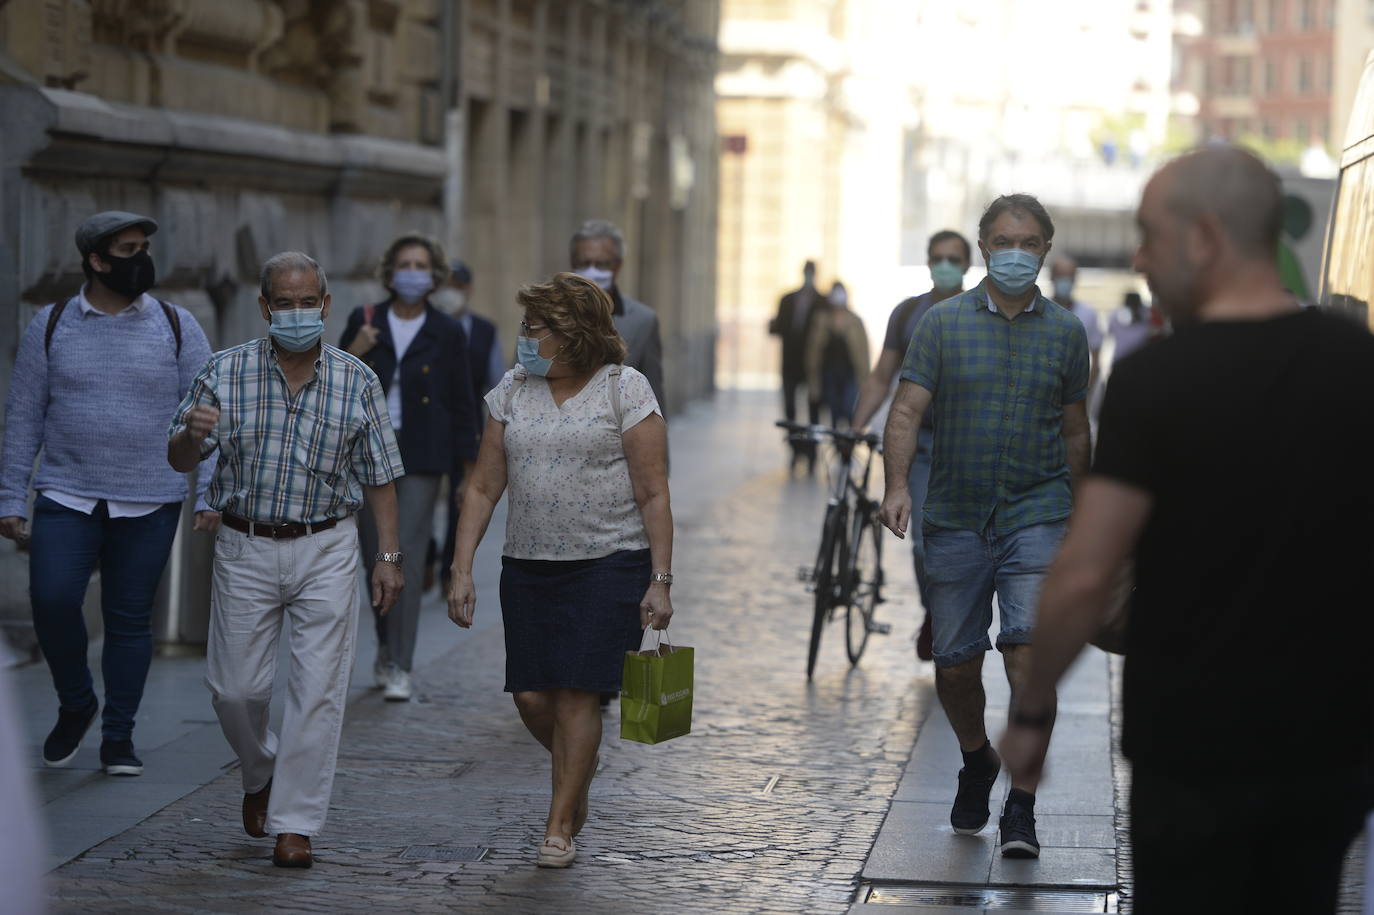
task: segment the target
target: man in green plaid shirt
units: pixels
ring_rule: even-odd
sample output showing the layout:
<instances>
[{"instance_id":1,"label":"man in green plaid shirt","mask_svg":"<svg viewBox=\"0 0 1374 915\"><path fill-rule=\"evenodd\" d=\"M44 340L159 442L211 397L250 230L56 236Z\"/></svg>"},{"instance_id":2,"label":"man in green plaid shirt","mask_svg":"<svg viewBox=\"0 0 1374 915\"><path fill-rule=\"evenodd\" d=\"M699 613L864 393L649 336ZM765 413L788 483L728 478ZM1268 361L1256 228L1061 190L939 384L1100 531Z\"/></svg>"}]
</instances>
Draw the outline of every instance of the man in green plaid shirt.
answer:
<instances>
[{"instance_id":1,"label":"man in green plaid shirt","mask_svg":"<svg viewBox=\"0 0 1374 915\"><path fill-rule=\"evenodd\" d=\"M1072 508L1072 482L1087 471L1090 443L1086 404L1090 354L1083 325L1073 314L1040 294L1035 281L1051 248L1054 226L1043 206L1029 194L1001 196L990 205L979 223L979 248L988 265L988 278L975 288L934 306L920 321L909 347L885 432L885 493L880 517L896 535L904 538L909 523L923 524L937 691L965 757L950 821L956 833L977 834L989 822L989 796L1002 764L987 738L982 670L996 593L1001 623L997 641L1012 689L1012 714L1015 718L1017 693L1029 670L1031 636L1040 584L1061 539ZM1034 825L1034 782L1013 780L1000 823L1002 854L1009 857L1039 857ZM907 480L921 418L933 402L937 416L930 482L922 518L913 522ZM1051 728L1052 710L1037 725Z\"/></svg>"}]
</instances>

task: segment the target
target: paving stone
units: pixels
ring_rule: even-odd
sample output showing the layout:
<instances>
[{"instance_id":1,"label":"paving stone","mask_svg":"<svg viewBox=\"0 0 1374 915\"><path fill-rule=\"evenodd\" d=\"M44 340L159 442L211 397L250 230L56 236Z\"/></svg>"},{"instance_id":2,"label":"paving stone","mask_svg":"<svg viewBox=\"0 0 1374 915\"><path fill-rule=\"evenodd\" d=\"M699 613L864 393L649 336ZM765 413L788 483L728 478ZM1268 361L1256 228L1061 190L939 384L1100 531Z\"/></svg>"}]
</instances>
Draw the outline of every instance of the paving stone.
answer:
<instances>
[{"instance_id":1,"label":"paving stone","mask_svg":"<svg viewBox=\"0 0 1374 915\"><path fill-rule=\"evenodd\" d=\"M532 865L548 801L548 758L520 724L509 696L502 693L504 647L495 597L478 603L483 625L451 635L454 648L417 670L418 700L401 706L364 693L349 708L329 823L314 842L318 864L306 873L285 872L270 865L271 840L249 840L238 825L238 773L229 772L53 872L54 908L64 912L237 912L270 907L302 911L680 912L845 912L933 697L929 679L916 676L911 641L917 616L908 554L895 539L885 543L890 600L879 612L895 626L891 637L873 637L859 668L850 670L839 624L825 631L814 683L803 674L812 601L792 572L811 558L825 501L823 485L771 469L734 488L721 488L678 517L674 641L697 648L694 733L657 747L619 740L616 708L606 715L602 766L591 790L591 819L579 842L579 862L567 871L540 871ZM480 845L491 850L485 861L438 864L399 858L409 845ZM498 569L488 562L478 589L493 590ZM697 458L728 464L731 455L717 443L718 456ZM444 613L431 594L424 612Z\"/></svg>"}]
</instances>

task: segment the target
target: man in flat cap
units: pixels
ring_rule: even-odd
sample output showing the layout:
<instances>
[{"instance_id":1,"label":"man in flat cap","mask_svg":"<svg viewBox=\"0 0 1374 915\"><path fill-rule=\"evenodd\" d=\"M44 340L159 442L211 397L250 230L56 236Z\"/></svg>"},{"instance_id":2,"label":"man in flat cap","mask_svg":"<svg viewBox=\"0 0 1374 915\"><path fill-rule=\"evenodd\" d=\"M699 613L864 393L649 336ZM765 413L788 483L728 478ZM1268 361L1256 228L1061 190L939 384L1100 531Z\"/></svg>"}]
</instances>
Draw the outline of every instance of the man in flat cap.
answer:
<instances>
[{"instance_id":1,"label":"man in flat cap","mask_svg":"<svg viewBox=\"0 0 1374 915\"><path fill-rule=\"evenodd\" d=\"M131 737L152 655L151 611L188 490L186 478L165 464L165 425L211 352L206 336L190 312L147 295L156 278L148 240L158 224L147 216L109 210L90 217L77 228L76 241L86 282L75 296L41 309L29 324L21 340L7 400L5 434L0 454L0 535L30 547L30 590L36 636L50 669L59 700L58 720L43 744L44 765L68 765L100 708L87 662L88 643L82 608L92 571L99 564L104 635L102 669L105 692L100 761L106 774L132 776L143 772ZM203 466L198 479L196 529L214 530L219 518L203 500L211 469ZM29 486L36 492L29 530Z\"/></svg>"}]
</instances>

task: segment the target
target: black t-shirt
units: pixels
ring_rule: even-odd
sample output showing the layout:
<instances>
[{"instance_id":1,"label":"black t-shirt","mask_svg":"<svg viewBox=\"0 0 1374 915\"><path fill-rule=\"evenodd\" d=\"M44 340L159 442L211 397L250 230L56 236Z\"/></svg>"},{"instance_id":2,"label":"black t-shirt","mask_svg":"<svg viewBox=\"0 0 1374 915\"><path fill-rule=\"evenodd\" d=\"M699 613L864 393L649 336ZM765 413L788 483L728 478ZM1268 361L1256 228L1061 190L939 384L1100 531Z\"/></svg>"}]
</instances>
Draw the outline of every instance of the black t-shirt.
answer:
<instances>
[{"instance_id":1,"label":"black t-shirt","mask_svg":"<svg viewBox=\"0 0 1374 915\"><path fill-rule=\"evenodd\" d=\"M1262 321L1211 322L1180 328L1172 337L1146 347L1114 367L1102 412L1094 472L1145 489L1155 502L1137 551L1137 584L1128 636L1125 675L1124 751L1138 765L1193 775L1352 769L1368 762L1374 739L1374 631L1368 570L1374 565L1374 338L1360 326L1314 310Z\"/></svg>"}]
</instances>

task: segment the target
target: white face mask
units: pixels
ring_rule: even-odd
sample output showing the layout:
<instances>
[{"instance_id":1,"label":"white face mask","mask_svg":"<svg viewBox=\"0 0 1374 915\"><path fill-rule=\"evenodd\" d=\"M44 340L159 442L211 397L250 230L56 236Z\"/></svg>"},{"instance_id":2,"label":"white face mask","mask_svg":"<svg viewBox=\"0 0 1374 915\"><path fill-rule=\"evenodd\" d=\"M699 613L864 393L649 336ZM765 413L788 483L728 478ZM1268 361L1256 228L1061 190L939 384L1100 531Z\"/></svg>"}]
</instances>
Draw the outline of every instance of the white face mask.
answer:
<instances>
[{"instance_id":1,"label":"white face mask","mask_svg":"<svg viewBox=\"0 0 1374 915\"><path fill-rule=\"evenodd\" d=\"M466 308L467 301L465 292L450 286L445 286L430 296L431 303L442 310L455 315L461 314Z\"/></svg>"},{"instance_id":2,"label":"white face mask","mask_svg":"<svg viewBox=\"0 0 1374 915\"><path fill-rule=\"evenodd\" d=\"M613 271L601 269L590 265L576 271L576 273L594 283L604 291L610 291L614 279L614 275Z\"/></svg>"}]
</instances>

